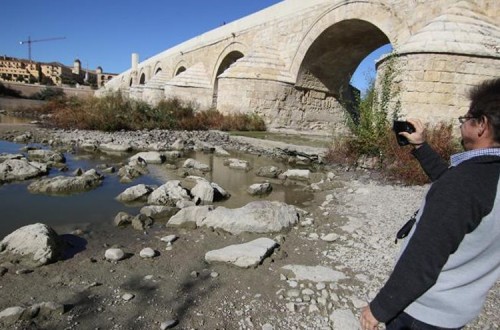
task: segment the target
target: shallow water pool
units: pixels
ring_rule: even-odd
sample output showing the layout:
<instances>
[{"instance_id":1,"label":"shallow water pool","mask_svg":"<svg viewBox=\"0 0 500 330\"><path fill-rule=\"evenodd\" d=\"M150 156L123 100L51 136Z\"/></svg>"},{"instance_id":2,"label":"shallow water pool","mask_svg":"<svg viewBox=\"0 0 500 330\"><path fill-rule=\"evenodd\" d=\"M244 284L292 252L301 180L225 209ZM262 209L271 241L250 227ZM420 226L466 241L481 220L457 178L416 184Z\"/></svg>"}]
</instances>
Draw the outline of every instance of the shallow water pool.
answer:
<instances>
[{"instance_id":1,"label":"shallow water pool","mask_svg":"<svg viewBox=\"0 0 500 330\"><path fill-rule=\"evenodd\" d=\"M115 197L129 187L142 183L159 186L169 180L176 179L182 182L183 178L179 170L171 169L164 165L148 165L151 174L135 179L132 183L120 183L117 174L106 174L102 186L90 191L66 196L55 196L28 193L27 187L31 180L0 185L0 239L21 226L39 222L50 225L60 233L64 233L77 228L86 228L91 227L95 230L102 226L110 226L116 214L121 211L134 215L138 214L140 209L144 205L126 205L115 200ZM286 170L285 165L268 158L245 154L231 153L231 157L249 161L253 168L249 172L229 168L223 164L223 158L200 152L193 152L176 161L176 165L180 168L185 159L189 157L209 165L213 170L204 176L209 180L218 184L230 193L231 197L227 200L216 204L231 208L241 207L251 201L260 199L280 201L299 206L312 198L312 194L303 191L302 186L289 185L283 186L280 181L255 176L254 171L263 165L274 165ZM53 167L48 176L65 175L71 175L78 168L85 170L94 168L98 165L105 164L119 168L121 162L126 162L134 153L118 155L111 155L103 153L65 153L67 169L64 173ZM267 180L273 184L273 190L269 195L262 197L249 196L246 192L247 187L254 183L264 182ZM24 145L0 140L0 153L24 153L20 150Z\"/></svg>"}]
</instances>

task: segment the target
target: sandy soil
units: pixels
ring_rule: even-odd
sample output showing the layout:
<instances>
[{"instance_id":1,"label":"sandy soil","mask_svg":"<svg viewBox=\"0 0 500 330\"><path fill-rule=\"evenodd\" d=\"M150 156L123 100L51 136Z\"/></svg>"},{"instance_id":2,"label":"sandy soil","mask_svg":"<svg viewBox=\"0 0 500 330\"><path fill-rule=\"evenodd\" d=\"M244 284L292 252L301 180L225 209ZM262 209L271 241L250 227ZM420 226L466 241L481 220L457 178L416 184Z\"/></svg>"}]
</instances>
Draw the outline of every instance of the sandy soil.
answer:
<instances>
[{"instance_id":1,"label":"sandy soil","mask_svg":"<svg viewBox=\"0 0 500 330\"><path fill-rule=\"evenodd\" d=\"M315 192L314 198L301 212L301 224L284 233L268 235L233 235L208 229L184 229L168 228L162 223L156 223L144 233L130 228L114 228L111 223L96 227L67 228L65 238L72 242L74 247L65 260L34 269L27 269L15 263L3 264L8 270L0 279L0 311L12 306L28 307L37 303L50 301L64 305L64 312L31 317L3 327L7 329L159 329L168 327L167 323L172 320L176 329L350 329L349 322L358 317L361 306L374 295L389 273L398 248L393 239L398 228L417 207L427 187L405 187L389 185L376 179L375 175L369 172L347 172L340 169L325 169L325 178L328 171L336 174L333 181L325 180ZM264 236L280 241L280 247L257 268L242 269L222 264L207 264L203 258L206 252L233 244L243 243ZM334 283L319 283L295 280L281 268L289 264L313 266L321 265L344 273L346 278ZM500 290L498 284L491 293L482 316L466 329L499 329L500 317L497 312L500 300ZM121 247L129 257L117 263L104 260L104 251L110 247ZM0 124L0 137L33 129L31 125L12 127ZM142 259L138 253L145 247L151 247L160 253L154 259ZM172 234L180 237L169 247L159 238ZM330 233L338 234L338 239L332 243L317 238ZM134 297L127 302L122 296L128 292ZM340 324L341 315L348 315Z\"/></svg>"}]
</instances>

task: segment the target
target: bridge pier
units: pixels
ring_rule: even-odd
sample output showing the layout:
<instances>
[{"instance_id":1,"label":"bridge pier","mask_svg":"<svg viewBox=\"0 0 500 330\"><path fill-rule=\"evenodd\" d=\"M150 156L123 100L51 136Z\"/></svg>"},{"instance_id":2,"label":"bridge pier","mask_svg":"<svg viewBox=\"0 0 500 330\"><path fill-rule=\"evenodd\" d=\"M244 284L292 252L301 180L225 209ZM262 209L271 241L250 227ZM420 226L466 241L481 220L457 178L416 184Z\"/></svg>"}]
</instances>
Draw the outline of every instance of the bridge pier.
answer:
<instances>
[{"instance_id":1,"label":"bridge pier","mask_svg":"<svg viewBox=\"0 0 500 330\"><path fill-rule=\"evenodd\" d=\"M225 114L234 113L256 114L262 117L270 131L299 131L311 134L330 135L335 131L345 130L343 107L335 97L325 92L297 88L292 84L275 81L252 79L220 78L219 83L219 90L217 106L217 110Z\"/></svg>"},{"instance_id":2,"label":"bridge pier","mask_svg":"<svg viewBox=\"0 0 500 330\"><path fill-rule=\"evenodd\" d=\"M414 53L398 54L395 64L400 72L395 80L395 85L399 85L400 92L398 96L401 103L401 116L406 117L415 117L420 118L425 122L437 123L442 122L456 124L455 119L468 111L469 102L467 94L471 88L484 80L495 78L500 66L500 59L485 57L455 54L447 54L425 53ZM383 72L387 63L383 61L379 64L378 71Z\"/></svg>"}]
</instances>

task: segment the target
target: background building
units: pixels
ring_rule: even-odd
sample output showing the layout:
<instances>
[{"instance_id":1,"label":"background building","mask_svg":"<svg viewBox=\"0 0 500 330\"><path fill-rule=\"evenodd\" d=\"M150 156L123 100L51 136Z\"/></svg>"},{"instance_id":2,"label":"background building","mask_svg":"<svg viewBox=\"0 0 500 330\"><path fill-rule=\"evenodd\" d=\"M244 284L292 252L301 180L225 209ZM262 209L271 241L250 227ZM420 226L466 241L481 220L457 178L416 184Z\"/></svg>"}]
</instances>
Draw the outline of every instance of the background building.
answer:
<instances>
[{"instance_id":1,"label":"background building","mask_svg":"<svg viewBox=\"0 0 500 330\"><path fill-rule=\"evenodd\" d=\"M103 87L107 81L113 78L117 74L109 73L104 73L102 68L98 67L95 71L82 68L80 60L76 59L71 67L69 67L57 62L45 63L31 61L5 56L0 56L0 81L9 82L16 82L30 84L52 85L59 86L71 86L86 85L94 88Z\"/></svg>"}]
</instances>

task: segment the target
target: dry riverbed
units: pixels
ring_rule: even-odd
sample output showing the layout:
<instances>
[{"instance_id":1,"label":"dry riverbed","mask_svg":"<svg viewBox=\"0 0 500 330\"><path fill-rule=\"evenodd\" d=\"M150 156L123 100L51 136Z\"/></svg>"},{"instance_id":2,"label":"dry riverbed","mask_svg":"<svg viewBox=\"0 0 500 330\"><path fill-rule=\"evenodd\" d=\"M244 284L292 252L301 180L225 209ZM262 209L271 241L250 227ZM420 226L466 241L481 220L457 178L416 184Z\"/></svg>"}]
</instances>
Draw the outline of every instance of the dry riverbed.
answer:
<instances>
[{"instance_id":1,"label":"dry riverbed","mask_svg":"<svg viewBox=\"0 0 500 330\"><path fill-rule=\"evenodd\" d=\"M14 263L4 264L0 284L0 312L10 307L38 307L38 313L23 313L23 319L15 322L5 319L2 328L9 329L304 329L356 329L360 309L373 297L388 275L399 246L393 243L396 231L417 208L427 187L405 187L384 182L370 171L347 171L343 168L332 167L319 169L314 182L309 182L305 189L314 193L314 199L301 207L299 223L287 231L273 234L248 234L232 235L223 231L206 228L188 229L167 227L159 221L145 231L110 226L69 228L59 234L71 239L73 246L67 259L37 268L25 268ZM258 267L245 269L221 263L207 263L204 258L207 252L234 244L241 244L262 237L269 237L280 244ZM500 288L498 284L491 292L482 315L465 329L499 329ZM15 126L0 125L0 138L9 138L30 130L37 139L58 137L73 134L40 130L31 125ZM109 247L120 247L128 256L116 262L107 261L103 255ZM147 246L157 251L156 257L147 259L140 257L139 252ZM169 244L160 239L168 235L175 235L178 239ZM55 308L40 307L42 302L51 302ZM256 151L257 146L245 146L247 151ZM236 144L241 148L247 141Z\"/></svg>"}]
</instances>

